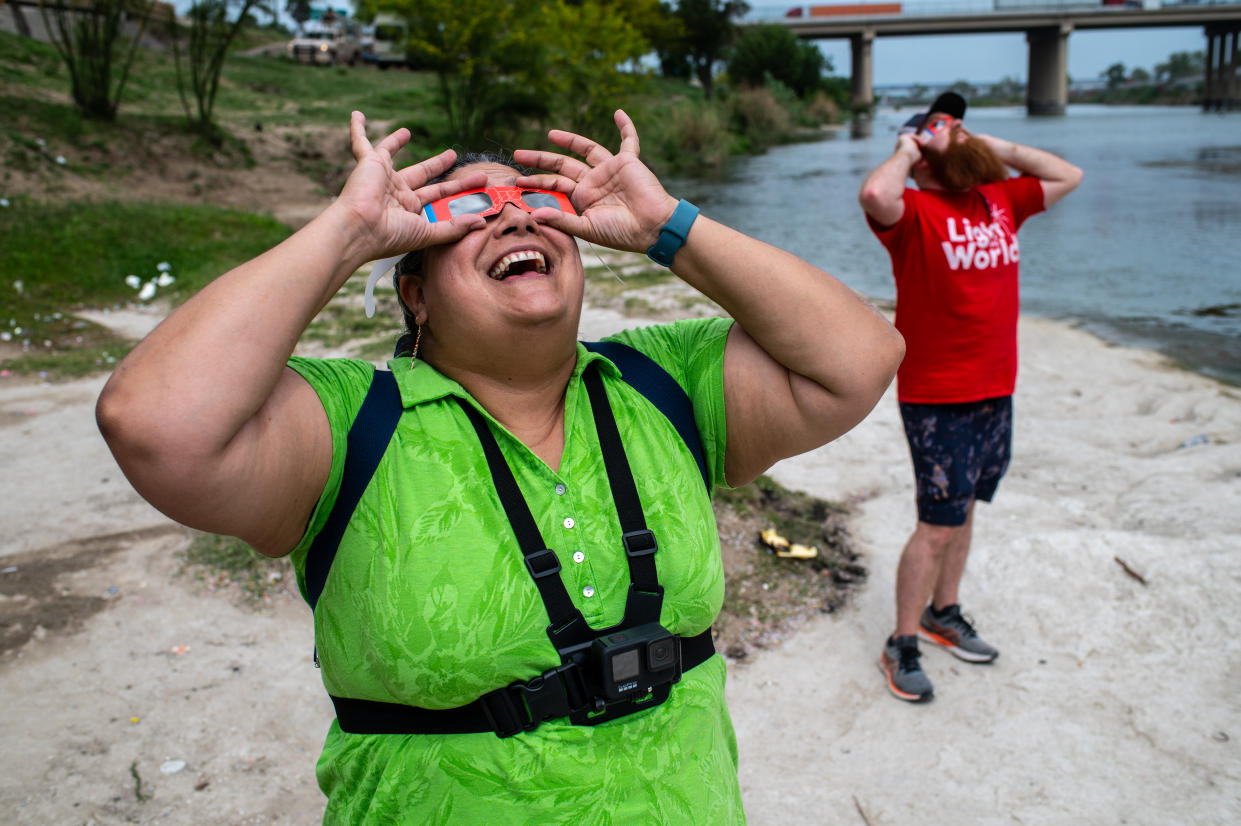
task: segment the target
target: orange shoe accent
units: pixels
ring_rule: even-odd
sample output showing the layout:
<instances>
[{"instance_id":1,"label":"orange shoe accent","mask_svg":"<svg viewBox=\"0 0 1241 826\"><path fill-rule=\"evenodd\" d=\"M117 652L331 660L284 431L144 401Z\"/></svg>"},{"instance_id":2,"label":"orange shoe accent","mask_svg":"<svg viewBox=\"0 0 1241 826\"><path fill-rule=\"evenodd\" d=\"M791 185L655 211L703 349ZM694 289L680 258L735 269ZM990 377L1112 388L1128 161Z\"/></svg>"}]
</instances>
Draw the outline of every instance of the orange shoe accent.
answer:
<instances>
[{"instance_id":1,"label":"orange shoe accent","mask_svg":"<svg viewBox=\"0 0 1241 826\"><path fill-rule=\"evenodd\" d=\"M886 654L882 654L878 664L885 677L889 690L897 697L908 701L919 702L930 699L934 694L921 695L905 692L898 688L893 681L891 668L888 663L886 658Z\"/></svg>"}]
</instances>

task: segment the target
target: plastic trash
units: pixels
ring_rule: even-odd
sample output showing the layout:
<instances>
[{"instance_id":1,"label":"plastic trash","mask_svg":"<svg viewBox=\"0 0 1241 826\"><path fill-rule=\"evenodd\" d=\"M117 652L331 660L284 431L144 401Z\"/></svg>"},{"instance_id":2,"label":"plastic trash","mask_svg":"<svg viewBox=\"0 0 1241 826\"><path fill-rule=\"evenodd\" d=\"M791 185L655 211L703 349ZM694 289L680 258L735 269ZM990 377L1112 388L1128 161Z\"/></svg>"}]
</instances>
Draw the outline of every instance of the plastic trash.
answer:
<instances>
[{"instance_id":1,"label":"plastic trash","mask_svg":"<svg viewBox=\"0 0 1241 826\"><path fill-rule=\"evenodd\" d=\"M161 765L159 769L162 774L174 774L182 770L187 766L186 761L182 760L168 760Z\"/></svg>"},{"instance_id":2,"label":"plastic trash","mask_svg":"<svg viewBox=\"0 0 1241 826\"><path fill-rule=\"evenodd\" d=\"M776 555L781 558L808 559L816 557L819 553L816 546L808 546L794 543L786 550L777 550Z\"/></svg>"},{"instance_id":3,"label":"plastic trash","mask_svg":"<svg viewBox=\"0 0 1241 826\"><path fill-rule=\"evenodd\" d=\"M764 544L773 549L787 549L790 544L788 540L782 536L773 528L769 528L760 533L760 537Z\"/></svg>"},{"instance_id":4,"label":"plastic trash","mask_svg":"<svg viewBox=\"0 0 1241 826\"><path fill-rule=\"evenodd\" d=\"M1186 440L1179 445L1180 449L1188 448L1208 444L1210 441L1209 437L1204 434L1200 434Z\"/></svg>"}]
</instances>

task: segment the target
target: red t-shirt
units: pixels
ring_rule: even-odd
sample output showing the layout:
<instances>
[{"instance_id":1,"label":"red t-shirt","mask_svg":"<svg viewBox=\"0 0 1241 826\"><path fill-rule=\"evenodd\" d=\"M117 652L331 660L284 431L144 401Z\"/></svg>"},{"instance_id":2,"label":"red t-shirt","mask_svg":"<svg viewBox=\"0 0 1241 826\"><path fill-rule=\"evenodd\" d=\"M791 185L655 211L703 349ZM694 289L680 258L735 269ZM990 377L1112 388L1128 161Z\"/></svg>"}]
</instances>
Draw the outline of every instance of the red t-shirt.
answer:
<instances>
[{"instance_id":1,"label":"red t-shirt","mask_svg":"<svg viewBox=\"0 0 1241 826\"><path fill-rule=\"evenodd\" d=\"M1045 209L1040 180L1024 175L962 192L905 189L903 217L891 227L881 228L867 216L872 229L891 255L897 293L895 324L906 340L906 355L897 376L898 400L915 403L960 403L1007 395L1014 391L1017 371L1018 266L1019 254L1016 232L1026 218Z\"/></svg>"}]
</instances>

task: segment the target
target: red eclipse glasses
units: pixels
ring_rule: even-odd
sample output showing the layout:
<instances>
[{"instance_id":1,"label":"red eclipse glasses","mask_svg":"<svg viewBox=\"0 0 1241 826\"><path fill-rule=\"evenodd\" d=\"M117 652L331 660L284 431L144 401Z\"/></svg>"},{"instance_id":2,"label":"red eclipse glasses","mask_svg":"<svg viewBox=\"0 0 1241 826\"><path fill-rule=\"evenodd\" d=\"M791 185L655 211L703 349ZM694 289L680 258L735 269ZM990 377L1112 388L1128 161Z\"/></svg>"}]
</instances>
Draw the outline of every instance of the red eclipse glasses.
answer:
<instances>
[{"instance_id":1,"label":"red eclipse glasses","mask_svg":"<svg viewBox=\"0 0 1241 826\"><path fill-rule=\"evenodd\" d=\"M576 215L568 197L562 193L545 189L513 187L486 187L459 193L432 201L425 206L423 211L429 222L448 221L459 215L474 214L486 217L498 214L509 202L528 213L542 207L550 207Z\"/></svg>"},{"instance_id":2,"label":"red eclipse glasses","mask_svg":"<svg viewBox=\"0 0 1241 826\"><path fill-rule=\"evenodd\" d=\"M957 121L950 117L939 117L923 125L920 132L928 138L932 137L944 129L950 127Z\"/></svg>"}]
</instances>

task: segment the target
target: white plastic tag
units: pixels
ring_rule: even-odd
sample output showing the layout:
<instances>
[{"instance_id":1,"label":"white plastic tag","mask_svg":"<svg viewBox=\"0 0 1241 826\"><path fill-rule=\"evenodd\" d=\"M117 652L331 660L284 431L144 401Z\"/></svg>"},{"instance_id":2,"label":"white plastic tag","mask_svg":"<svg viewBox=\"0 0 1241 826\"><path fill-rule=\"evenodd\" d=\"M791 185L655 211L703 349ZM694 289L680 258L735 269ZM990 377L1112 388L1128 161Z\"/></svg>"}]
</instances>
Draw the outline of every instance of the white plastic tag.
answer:
<instances>
[{"instance_id":1,"label":"white plastic tag","mask_svg":"<svg viewBox=\"0 0 1241 826\"><path fill-rule=\"evenodd\" d=\"M366 282L364 300L365 313L368 318L373 317L375 312L374 287L379 280L394 269L395 265L403 258L403 254L375 261Z\"/></svg>"}]
</instances>

